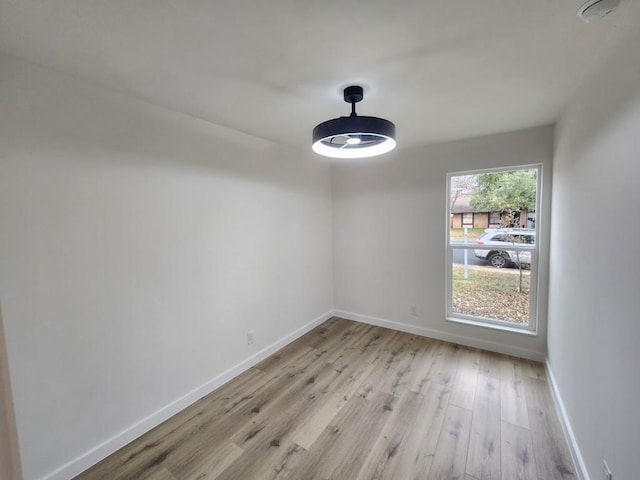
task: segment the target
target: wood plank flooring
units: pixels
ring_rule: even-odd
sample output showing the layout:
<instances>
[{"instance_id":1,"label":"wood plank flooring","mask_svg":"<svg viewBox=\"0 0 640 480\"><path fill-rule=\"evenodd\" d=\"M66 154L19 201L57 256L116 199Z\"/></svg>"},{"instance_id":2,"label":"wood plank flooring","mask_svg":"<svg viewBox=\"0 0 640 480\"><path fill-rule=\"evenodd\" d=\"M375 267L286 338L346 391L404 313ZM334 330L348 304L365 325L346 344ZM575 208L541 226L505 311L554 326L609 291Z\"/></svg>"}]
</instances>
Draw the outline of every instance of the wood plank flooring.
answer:
<instances>
[{"instance_id":1,"label":"wood plank flooring","mask_svg":"<svg viewBox=\"0 0 640 480\"><path fill-rule=\"evenodd\" d=\"M560 480L578 479L558 421L542 364L337 318L333 318L80 475L75 480L107 479L112 480L256 480L363 480L382 479L405 480Z\"/></svg>"}]
</instances>

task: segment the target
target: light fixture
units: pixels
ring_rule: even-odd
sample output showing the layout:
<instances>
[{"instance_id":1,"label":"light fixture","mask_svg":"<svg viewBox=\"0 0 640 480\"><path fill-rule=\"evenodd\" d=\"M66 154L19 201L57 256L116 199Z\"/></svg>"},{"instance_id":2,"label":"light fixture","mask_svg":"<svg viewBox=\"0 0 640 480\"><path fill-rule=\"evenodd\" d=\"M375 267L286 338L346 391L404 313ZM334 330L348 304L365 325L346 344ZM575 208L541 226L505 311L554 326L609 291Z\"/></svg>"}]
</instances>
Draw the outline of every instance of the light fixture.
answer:
<instances>
[{"instance_id":1,"label":"light fixture","mask_svg":"<svg viewBox=\"0 0 640 480\"><path fill-rule=\"evenodd\" d=\"M313 130L313 143L312 148L316 153L333 158L364 158L384 154L394 149L396 145L395 136L395 125L391 122L382 118L356 115L355 104L363 99L363 88L359 86L350 86L344 89L344 102L351 103L352 108L350 116L337 118L320 123Z\"/></svg>"},{"instance_id":2,"label":"light fixture","mask_svg":"<svg viewBox=\"0 0 640 480\"><path fill-rule=\"evenodd\" d=\"M587 23L593 23L602 19L613 12L620 4L620 0L589 0L580 7L577 16Z\"/></svg>"}]
</instances>

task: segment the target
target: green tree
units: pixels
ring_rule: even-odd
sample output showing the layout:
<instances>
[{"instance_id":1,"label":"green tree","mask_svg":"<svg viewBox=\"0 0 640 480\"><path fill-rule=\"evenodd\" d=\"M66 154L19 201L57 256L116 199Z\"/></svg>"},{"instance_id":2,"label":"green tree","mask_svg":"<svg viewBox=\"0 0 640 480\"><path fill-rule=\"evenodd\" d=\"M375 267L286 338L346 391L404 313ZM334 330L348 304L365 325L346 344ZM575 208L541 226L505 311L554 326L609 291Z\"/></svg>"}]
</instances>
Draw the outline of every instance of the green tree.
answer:
<instances>
[{"instance_id":1,"label":"green tree","mask_svg":"<svg viewBox=\"0 0 640 480\"><path fill-rule=\"evenodd\" d=\"M471 205L475 211L511 212L535 211L536 201L536 189L537 183L536 170L514 170L505 172L485 173L477 175L477 189L471 199Z\"/></svg>"}]
</instances>

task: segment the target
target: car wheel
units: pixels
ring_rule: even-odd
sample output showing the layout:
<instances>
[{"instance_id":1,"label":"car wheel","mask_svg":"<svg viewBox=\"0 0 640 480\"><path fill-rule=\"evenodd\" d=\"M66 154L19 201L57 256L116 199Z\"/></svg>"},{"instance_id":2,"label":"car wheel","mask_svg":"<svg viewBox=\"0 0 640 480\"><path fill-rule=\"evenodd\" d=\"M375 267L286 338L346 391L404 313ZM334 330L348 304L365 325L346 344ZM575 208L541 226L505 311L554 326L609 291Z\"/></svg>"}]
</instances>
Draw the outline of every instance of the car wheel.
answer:
<instances>
[{"instance_id":1,"label":"car wheel","mask_svg":"<svg viewBox=\"0 0 640 480\"><path fill-rule=\"evenodd\" d=\"M488 263L493 267L498 268L505 268L509 266L510 262L509 258L503 254L496 252L489 254L487 259Z\"/></svg>"}]
</instances>

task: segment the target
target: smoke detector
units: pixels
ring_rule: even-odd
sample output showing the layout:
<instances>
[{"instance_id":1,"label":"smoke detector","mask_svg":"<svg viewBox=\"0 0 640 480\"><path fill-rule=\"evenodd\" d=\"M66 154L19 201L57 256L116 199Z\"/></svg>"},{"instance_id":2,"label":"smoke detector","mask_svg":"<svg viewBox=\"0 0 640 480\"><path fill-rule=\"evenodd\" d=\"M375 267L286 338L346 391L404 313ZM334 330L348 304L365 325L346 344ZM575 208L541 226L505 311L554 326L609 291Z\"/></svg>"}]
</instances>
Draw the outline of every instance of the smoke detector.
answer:
<instances>
[{"instance_id":1,"label":"smoke detector","mask_svg":"<svg viewBox=\"0 0 640 480\"><path fill-rule=\"evenodd\" d=\"M577 14L579 18L588 23L596 22L610 14L619 6L620 0L589 0L580 7Z\"/></svg>"}]
</instances>

